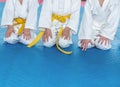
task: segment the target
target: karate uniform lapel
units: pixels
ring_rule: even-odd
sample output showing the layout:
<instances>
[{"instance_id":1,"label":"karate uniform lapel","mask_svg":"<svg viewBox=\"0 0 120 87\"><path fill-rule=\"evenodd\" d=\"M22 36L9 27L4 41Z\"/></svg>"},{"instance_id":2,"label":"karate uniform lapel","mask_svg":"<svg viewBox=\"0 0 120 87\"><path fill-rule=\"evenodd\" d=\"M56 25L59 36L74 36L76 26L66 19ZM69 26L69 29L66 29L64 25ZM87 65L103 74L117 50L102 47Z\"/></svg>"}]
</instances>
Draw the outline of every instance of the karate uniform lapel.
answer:
<instances>
[{"instance_id":1,"label":"karate uniform lapel","mask_svg":"<svg viewBox=\"0 0 120 87\"><path fill-rule=\"evenodd\" d=\"M102 10L105 10L107 7L110 0L104 0L102 7Z\"/></svg>"}]
</instances>

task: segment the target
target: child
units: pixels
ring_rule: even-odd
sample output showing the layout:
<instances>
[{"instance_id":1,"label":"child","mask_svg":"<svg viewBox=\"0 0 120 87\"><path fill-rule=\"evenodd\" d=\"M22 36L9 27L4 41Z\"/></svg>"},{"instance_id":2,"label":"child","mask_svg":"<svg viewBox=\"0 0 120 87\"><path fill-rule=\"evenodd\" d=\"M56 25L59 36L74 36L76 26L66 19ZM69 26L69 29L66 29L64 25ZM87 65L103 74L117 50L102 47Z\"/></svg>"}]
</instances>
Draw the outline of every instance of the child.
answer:
<instances>
[{"instance_id":1,"label":"child","mask_svg":"<svg viewBox=\"0 0 120 87\"><path fill-rule=\"evenodd\" d=\"M4 41L5 41L11 44L16 44L14 43L20 42L26 45L28 44L36 37L35 32L36 28L37 12L38 4L38 0L7 0L4 8L2 19L1 25L4 26L8 27L7 28L6 35L5 33Z\"/></svg>"},{"instance_id":2,"label":"child","mask_svg":"<svg viewBox=\"0 0 120 87\"><path fill-rule=\"evenodd\" d=\"M40 17L39 23L39 27L41 31L44 31L43 40L43 45L47 47L51 47L55 45L57 41L60 46L60 47L64 48L69 47L72 43L72 34L76 34L77 32L79 21L80 5L80 0L44 0L44 1L41 14ZM63 30L61 34L59 39L58 39L57 35L58 37L58 32L60 32L60 29Z\"/></svg>"},{"instance_id":3,"label":"child","mask_svg":"<svg viewBox=\"0 0 120 87\"><path fill-rule=\"evenodd\" d=\"M82 48L83 51L84 49L84 52L87 48L91 48L95 46L100 49L103 50L107 50L111 48L111 44L110 41L113 40L116 33L119 21L119 0L87 0L85 7L85 11L83 16L83 20L82 21L81 26L78 37L79 37L79 39L78 46Z\"/></svg>"}]
</instances>

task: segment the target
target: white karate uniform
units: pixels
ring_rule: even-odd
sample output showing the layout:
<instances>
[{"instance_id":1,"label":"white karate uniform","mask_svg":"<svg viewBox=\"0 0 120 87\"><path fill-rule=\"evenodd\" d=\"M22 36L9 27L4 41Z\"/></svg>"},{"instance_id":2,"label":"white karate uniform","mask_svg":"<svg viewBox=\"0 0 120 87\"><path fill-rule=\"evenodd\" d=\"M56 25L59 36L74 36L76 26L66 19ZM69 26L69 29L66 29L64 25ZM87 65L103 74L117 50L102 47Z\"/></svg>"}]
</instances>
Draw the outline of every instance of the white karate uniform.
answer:
<instances>
[{"instance_id":1,"label":"white karate uniform","mask_svg":"<svg viewBox=\"0 0 120 87\"><path fill-rule=\"evenodd\" d=\"M7 37L4 37L4 41L5 41L11 44L16 44L14 43L20 42L27 45L28 44L36 37L35 30L36 30L37 14L38 4L39 6L38 1L39 0L23 0L23 2L24 3L20 4L19 0L7 0L5 5L3 13L2 18L1 26L3 27L7 27L9 25L13 25L13 22L14 18L18 18L20 17L24 19L26 19L25 28L27 28L31 29L31 39L29 40L27 40L23 38L23 33L22 35L18 35L17 32L18 30L21 26L21 24L16 26L14 26L15 33L12 33L10 37L6 38Z\"/></svg>"},{"instance_id":2,"label":"white karate uniform","mask_svg":"<svg viewBox=\"0 0 120 87\"><path fill-rule=\"evenodd\" d=\"M99 39L98 35L101 35L105 37L111 39L109 40L113 40L116 33L119 21L119 0L104 0L102 7L101 5L100 7L99 0L87 0L85 7L85 11L83 17L80 29L78 37L79 40L78 45L79 46L81 47L81 44L80 43L82 39L91 39L93 43L93 45L89 44L88 47L89 48L96 46L98 48L103 50L107 50L111 48L111 44L107 44L106 46L104 42L102 45L99 42L98 44Z\"/></svg>"},{"instance_id":3,"label":"white karate uniform","mask_svg":"<svg viewBox=\"0 0 120 87\"><path fill-rule=\"evenodd\" d=\"M78 0L44 0L42 8L41 14L40 14L39 27L41 31L44 31L46 27L47 28L50 29L52 32L52 38L49 38L48 42L43 42L43 45L47 47L53 47L51 46L55 45L57 38L57 34L61 26L62 27L64 28L67 27L71 28L71 36L70 40L65 40L64 38L60 38L59 41L59 45L63 48L69 47L72 43L72 34L76 34L77 32L79 22L80 6L80 2L82 1ZM65 16L66 15L71 14L70 20L67 19L65 23L62 23L56 20L52 22L51 20L52 16L53 13L59 15Z\"/></svg>"}]
</instances>

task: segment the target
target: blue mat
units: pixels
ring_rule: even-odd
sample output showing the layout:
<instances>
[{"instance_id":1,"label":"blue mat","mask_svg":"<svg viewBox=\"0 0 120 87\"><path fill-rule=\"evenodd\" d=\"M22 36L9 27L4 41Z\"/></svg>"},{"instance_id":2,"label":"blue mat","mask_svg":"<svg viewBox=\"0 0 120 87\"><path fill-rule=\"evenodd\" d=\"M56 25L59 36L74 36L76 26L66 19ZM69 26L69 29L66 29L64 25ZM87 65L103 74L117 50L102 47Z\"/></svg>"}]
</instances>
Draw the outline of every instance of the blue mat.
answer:
<instances>
[{"instance_id":1,"label":"blue mat","mask_svg":"<svg viewBox=\"0 0 120 87\"><path fill-rule=\"evenodd\" d=\"M102 51L98 49L94 48L92 49L88 49L86 52L82 52L77 46L77 36L73 36L74 40L74 44L70 47L65 50L72 50L74 54L70 55L65 55L59 52L56 48L57 47L47 48L43 47L41 42L38 43L35 47L31 48L30 49L23 45L18 43L19 44L11 45L3 42L3 38L5 31L5 29L0 29L0 87L120 87L120 32L119 27L115 40L111 42L113 47L111 50L107 51ZM0 21L1 19L1 15L4 5L4 3L0 3ZM83 7L80 12L83 13ZM40 5L39 12L40 12L41 7ZM82 19L82 14L81 17Z\"/></svg>"}]
</instances>

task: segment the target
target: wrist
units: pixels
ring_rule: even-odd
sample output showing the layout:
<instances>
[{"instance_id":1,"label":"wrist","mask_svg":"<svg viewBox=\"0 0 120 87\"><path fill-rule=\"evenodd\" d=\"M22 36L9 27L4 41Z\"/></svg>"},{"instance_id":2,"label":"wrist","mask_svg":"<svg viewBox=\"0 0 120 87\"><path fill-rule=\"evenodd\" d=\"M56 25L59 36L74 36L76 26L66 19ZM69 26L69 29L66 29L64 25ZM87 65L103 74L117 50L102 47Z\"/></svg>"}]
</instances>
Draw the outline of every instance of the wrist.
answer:
<instances>
[{"instance_id":1,"label":"wrist","mask_svg":"<svg viewBox=\"0 0 120 87\"><path fill-rule=\"evenodd\" d=\"M72 29L68 27L64 28L69 31Z\"/></svg>"},{"instance_id":2,"label":"wrist","mask_svg":"<svg viewBox=\"0 0 120 87\"><path fill-rule=\"evenodd\" d=\"M13 28L13 25L8 25L8 29Z\"/></svg>"},{"instance_id":3,"label":"wrist","mask_svg":"<svg viewBox=\"0 0 120 87\"><path fill-rule=\"evenodd\" d=\"M50 31L50 29L46 28L45 31Z\"/></svg>"}]
</instances>

